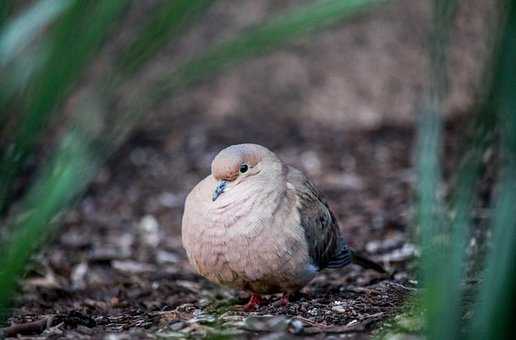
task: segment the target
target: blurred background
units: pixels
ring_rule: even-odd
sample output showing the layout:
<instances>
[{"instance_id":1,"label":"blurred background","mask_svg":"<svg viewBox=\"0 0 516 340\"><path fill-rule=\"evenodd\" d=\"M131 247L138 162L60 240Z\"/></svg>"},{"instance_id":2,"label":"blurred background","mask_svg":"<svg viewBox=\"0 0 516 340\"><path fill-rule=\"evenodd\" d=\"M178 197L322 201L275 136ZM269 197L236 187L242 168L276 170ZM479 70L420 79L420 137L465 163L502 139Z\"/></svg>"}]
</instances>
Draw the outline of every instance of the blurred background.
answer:
<instances>
[{"instance_id":1,"label":"blurred background","mask_svg":"<svg viewBox=\"0 0 516 340\"><path fill-rule=\"evenodd\" d=\"M512 1L308 0L287 1L255 0L94 1L56 0L23 1L3 0L0 4L0 302L4 336L31 335L71 338L84 337L145 338L197 336L228 337L291 333L307 335L349 334L357 338L425 335L431 339L498 338L508 335L509 307L499 303L514 296L514 273L509 270L516 238L511 204L515 190L514 76L515 28ZM227 145L249 142L265 145L287 162L304 171L327 198L350 245L385 265L392 275L385 277L353 267L341 272L324 272L287 308L279 307L274 297L254 315L232 312L230 306L245 301L244 293L218 288L193 274L181 246L180 235L183 201L192 187L209 173L211 159Z\"/></svg>"}]
</instances>

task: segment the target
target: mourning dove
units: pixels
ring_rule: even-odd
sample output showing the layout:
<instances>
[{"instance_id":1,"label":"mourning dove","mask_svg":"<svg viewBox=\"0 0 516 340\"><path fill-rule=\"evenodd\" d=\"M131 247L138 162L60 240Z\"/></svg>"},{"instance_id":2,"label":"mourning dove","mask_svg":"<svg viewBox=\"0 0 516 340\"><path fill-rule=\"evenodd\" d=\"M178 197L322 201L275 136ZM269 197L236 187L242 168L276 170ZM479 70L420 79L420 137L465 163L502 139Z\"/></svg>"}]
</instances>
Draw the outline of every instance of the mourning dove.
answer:
<instances>
[{"instance_id":1,"label":"mourning dove","mask_svg":"<svg viewBox=\"0 0 516 340\"><path fill-rule=\"evenodd\" d=\"M317 190L299 170L284 164L273 152L262 146L254 144L240 144L225 148L215 157L211 165L211 174L195 186L186 199L182 224L182 241L190 261L197 272L212 282L225 286L246 290L252 293L251 298L245 309L252 310L261 302L260 294L283 293L282 303L288 303L288 296L305 286L324 268L341 268L355 261L368 268L383 272L380 265L354 254L346 245L341 234L335 217Z\"/></svg>"}]
</instances>

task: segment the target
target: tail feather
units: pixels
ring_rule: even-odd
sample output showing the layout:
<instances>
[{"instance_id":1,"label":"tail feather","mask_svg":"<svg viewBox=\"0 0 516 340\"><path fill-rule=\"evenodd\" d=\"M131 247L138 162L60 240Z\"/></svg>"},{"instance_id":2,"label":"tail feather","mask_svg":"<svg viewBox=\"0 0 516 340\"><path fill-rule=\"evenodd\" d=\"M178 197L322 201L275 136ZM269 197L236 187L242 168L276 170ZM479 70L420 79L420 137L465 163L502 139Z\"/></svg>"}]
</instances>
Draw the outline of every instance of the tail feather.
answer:
<instances>
[{"instance_id":1,"label":"tail feather","mask_svg":"<svg viewBox=\"0 0 516 340\"><path fill-rule=\"evenodd\" d=\"M351 262L360 266L366 269L370 269L383 274L388 274L388 272L379 264L373 261L358 253L354 250L351 250Z\"/></svg>"},{"instance_id":2,"label":"tail feather","mask_svg":"<svg viewBox=\"0 0 516 340\"><path fill-rule=\"evenodd\" d=\"M370 269L383 274L389 274L383 267L383 266L367 258L351 248L347 247L346 243L342 241L339 246L339 250L337 251L335 255L323 268L335 269L344 267L352 263L360 266L366 269Z\"/></svg>"},{"instance_id":3,"label":"tail feather","mask_svg":"<svg viewBox=\"0 0 516 340\"><path fill-rule=\"evenodd\" d=\"M352 259L352 255L351 251L344 241L341 240L339 243L339 247L333 258L323 267L332 269L345 267L353 261Z\"/></svg>"},{"instance_id":4,"label":"tail feather","mask_svg":"<svg viewBox=\"0 0 516 340\"><path fill-rule=\"evenodd\" d=\"M341 268L346 266L352 263L352 253L345 243L341 241L340 245L339 250L335 255L334 258L329 261L325 266L325 268L335 269L336 268Z\"/></svg>"}]
</instances>

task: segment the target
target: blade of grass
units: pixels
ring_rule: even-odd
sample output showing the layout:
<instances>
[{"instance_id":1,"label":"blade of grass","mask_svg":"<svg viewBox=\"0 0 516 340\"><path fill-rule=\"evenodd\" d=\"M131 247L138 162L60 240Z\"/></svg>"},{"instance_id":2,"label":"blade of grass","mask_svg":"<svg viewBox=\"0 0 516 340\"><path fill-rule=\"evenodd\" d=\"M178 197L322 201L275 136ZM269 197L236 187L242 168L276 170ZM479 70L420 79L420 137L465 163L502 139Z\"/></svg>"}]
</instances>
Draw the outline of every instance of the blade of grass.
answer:
<instances>
[{"instance_id":1,"label":"blade of grass","mask_svg":"<svg viewBox=\"0 0 516 340\"><path fill-rule=\"evenodd\" d=\"M452 203L451 210L455 215L451 222L451 233L449 242L446 247L447 253L442 259L440 271L435 274L441 281L439 294L440 306L436 308L434 318L431 322L436 322L430 325L430 334L436 335L433 339L457 339L461 337L462 285L465 279L465 267L467 243L470 235L471 221L471 212L476 195L476 189L481 167L483 153L489 144L481 143L472 147L465 158L462 166L457 173L456 190ZM476 131L475 136L481 138L480 131Z\"/></svg>"},{"instance_id":2,"label":"blade of grass","mask_svg":"<svg viewBox=\"0 0 516 340\"><path fill-rule=\"evenodd\" d=\"M33 251L45 241L57 224L51 222L60 210L69 205L72 199L85 188L86 184L91 180L99 160L95 153L88 149L88 143L77 133L72 132L66 139L54 160L28 194L24 207L24 215L8 229L13 231L9 238L1 245L0 255L0 318L5 315L14 287Z\"/></svg>"},{"instance_id":3,"label":"blade of grass","mask_svg":"<svg viewBox=\"0 0 516 340\"><path fill-rule=\"evenodd\" d=\"M498 123L501 128L502 168L501 179L498 186L498 193L496 203L492 212L494 232L493 243L487 259L484 281L481 286L478 303L475 309L470 334L470 339L497 339L510 338L512 331L511 323L513 302L516 296L516 275L514 271L514 260L516 256L516 211L513 206L516 201L516 98L514 94L516 90L516 66L514 62L516 55L516 0L505 1L507 12L507 21L495 70L494 96L496 96L494 109L498 112Z\"/></svg>"},{"instance_id":4,"label":"blade of grass","mask_svg":"<svg viewBox=\"0 0 516 340\"><path fill-rule=\"evenodd\" d=\"M484 279L479 296L479 301L475 311L475 316L472 323L471 339L506 339L511 338L512 326L510 322L512 318L513 301L516 297L515 293L516 277L514 273L514 260L516 256L516 213L514 207L516 199L516 150L510 150L511 154L503 171L503 175L499 184L499 192L494 212L494 234L492 248L488 256ZM514 129L509 133L514 134Z\"/></svg>"},{"instance_id":5,"label":"blade of grass","mask_svg":"<svg viewBox=\"0 0 516 340\"><path fill-rule=\"evenodd\" d=\"M181 32L193 21L203 13L214 2L211 0L177 0L173 1L166 1L155 10L151 18L135 41L125 50L118 63L118 68L117 73L129 76L133 74L146 62L152 57L163 44L178 37Z\"/></svg>"},{"instance_id":6,"label":"blade of grass","mask_svg":"<svg viewBox=\"0 0 516 340\"><path fill-rule=\"evenodd\" d=\"M35 36L41 32L41 29L50 23L70 7L75 2L71 0L43 0L37 2L26 10L22 14L6 23L5 27L0 33L0 67L5 66L19 56L20 51L31 43ZM6 6L10 1L5 2L2 6Z\"/></svg>"},{"instance_id":7,"label":"blade of grass","mask_svg":"<svg viewBox=\"0 0 516 340\"><path fill-rule=\"evenodd\" d=\"M51 114L67 94L74 83L78 79L94 53L100 46L116 19L127 5L127 0L118 1L77 2L67 10L53 29L48 60L33 80L26 96L26 106L25 113L19 121L14 142L3 155L0 165L0 211L5 210L12 179L30 151L51 117Z\"/></svg>"},{"instance_id":8,"label":"blade of grass","mask_svg":"<svg viewBox=\"0 0 516 340\"><path fill-rule=\"evenodd\" d=\"M8 17L11 13L11 12L13 5L11 0L5 0L0 2L0 29Z\"/></svg>"},{"instance_id":9,"label":"blade of grass","mask_svg":"<svg viewBox=\"0 0 516 340\"><path fill-rule=\"evenodd\" d=\"M42 29L50 24L73 4L74 0L42 0L32 5L22 13L16 17L6 22L0 29L0 124L4 124L7 118L7 107L9 102L14 95L24 89L31 75L41 66L42 62L41 48L35 48L33 43L35 39L42 31ZM0 12L3 10L8 11L12 5L11 1L0 1ZM25 51L28 53L20 53L31 45L30 51Z\"/></svg>"},{"instance_id":10,"label":"blade of grass","mask_svg":"<svg viewBox=\"0 0 516 340\"><path fill-rule=\"evenodd\" d=\"M423 299L425 308L426 330L429 339L455 339L459 332L458 320L460 313L460 286L463 270L464 257L465 231L468 227L469 213L473 195L470 189L476 178L477 168L470 168L458 182L457 195L455 203L456 216L451 226L451 233L446 226L441 203L438 198L438 190L441 184L441 166L440 162L442 125L440 115L443 110L443 102L448 90L447 55L449 34L457 3L456 1L436 0L433 3L433 28L431 33L429 50L430 54L430 81L426 106L418 125L418 133L419 137L417 162L419 175L419 223L421 230L422 259L421 270L424 288Z\"/></svg>"},{"instance_id":11,"label":"blade of grass","mask_svg":"<svg viewBox=\"0 0 516 340\"><path fill-rule=\"evenodd\" d=\"M32 76L43 66L44 60L44 56L42 52L45 49L40 45L36 46L33 46L30 50L16 58L16 62L10 63L8 67L6 67L1 70L0 84L0 125L5 121L9 119L8 110L5 109L8 104L13 101L13 98L21 93L27 86Z\"/></svg>"},{"instance_id":12,"label":"blade of grass","mask_svg":"<svg viewBox=\"0 0 516 340\"><path fill-rule=\"evenodd\" d=\"M114 149L118 145L112 141L117 141L116 136L102 135L97 129L97 122L107 109L100 97L93 94L89 94L78 100L75 114L72 118L73 127L62 137L53 158L40 172L37 180L23 200L21 213L10 221L7 229L10 233L7 239L0 243L0 319L7 314L7 308L12 297L14 288L33 252L52 236L58 226L58 218L61 211L71 205L78 196L87 186L93 178L98 168Z\"/></svg>"},{"instance_id":13,"label":"blade of grass","mask_svg":"<svg viewBox=\"0 0 516 340\"><path fill-rule=\"evenodd\" d=\"M32 253L54 234L59 225L59 214L65 209L71 206L92 180L98 169L126 138L130 131L130 125L118 123L117 127L109 131L99 131L96 124L101 117L106 115L109 109L104 101L104 93L97 95L90 93L78 101L78 108L73 120L72 129L63 137L54 157L39 175L37 181L26 195L22 204L22 212L7 226L10 233L7 239L0 243L0 325L9 313L9 306L18 280L22 275ZM132 117L125 115L126 119L132 121Z\"/></svg>"},{"instance_id":14,"label":"blade of grass","mask_svg":"<svg viewBox=\"0 0 516 340\"><path fill-rule=\"evenodd\" d=\"M462 168L458 173L458 179L465 170L473 166L473 161L475 157L469 157L468 154L477 149L477 155L481 155L490 148L496 149L498 142L497 116L493 111L497 104L498 86L499 81L497 72L494 72L498 66L503 34L505 27L504 23L506 18L505 13L498 13L495 19L491 22L490 29L492 38L487 43L491 52L484 64L482 74L479 83L483 85L477 90L478 94L478 100L475 109L475 119L472 124L472 130L476 132L468 142L465 149L466 153L465 161L462 164ZM478 274L482 269L487 251L487 242L480 242L478 250L472 256L471 270L473 275ZM486 225L484 232L488 229Z\"/></svg>"},{"instance_id":15,"label":"blade of grass","mask_svg":"<svg viewBox=\"0 0 516 340\"><path fill-rule=\"evenodd\" d=\"M418 199L418 210L417 223L419 227L419 235L422 254L420 266L420 275L425 289L423 301L426 310L427 328L439 320L437 315L440 308L440 304L437 299L440 289L434 275L439 270L439 266L443 261L443 235L441 215L442 209L441 203L437 196L441 184L440 161L442 124L437 110L433 110L427 107L419 117L418 128L418 138L416 154L417 173L419 178L417 191Z\"/></svg>"}]
</instances>

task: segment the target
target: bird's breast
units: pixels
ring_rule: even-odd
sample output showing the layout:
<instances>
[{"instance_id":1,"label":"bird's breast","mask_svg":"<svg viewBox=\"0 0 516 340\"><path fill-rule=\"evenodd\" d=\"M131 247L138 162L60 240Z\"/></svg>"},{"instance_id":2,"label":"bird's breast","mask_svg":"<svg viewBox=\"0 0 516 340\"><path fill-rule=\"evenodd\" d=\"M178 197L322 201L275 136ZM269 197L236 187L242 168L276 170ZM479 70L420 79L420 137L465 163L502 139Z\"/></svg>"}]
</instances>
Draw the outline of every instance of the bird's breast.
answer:
<instances>
[{"instance_id":1,"label":"bird's breast","mask_svg":"<svg viewBox=\"0 0 516 340\"><path fill-rule=\"evenodd\" d=\"M224 285L265 293L269 292L294 290L305 284L315 275L315 268L310 264L304 232L290 209L282 208L280 197L264 196L267 201L249 200L233 205L223 205L197 211L196 220L198 224L193 228L183 226L183 242L191 261L200 274L212 281Z\"/></svg>"}]
</instances>

